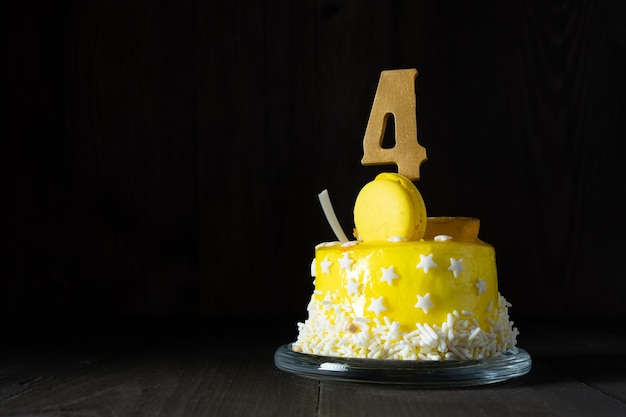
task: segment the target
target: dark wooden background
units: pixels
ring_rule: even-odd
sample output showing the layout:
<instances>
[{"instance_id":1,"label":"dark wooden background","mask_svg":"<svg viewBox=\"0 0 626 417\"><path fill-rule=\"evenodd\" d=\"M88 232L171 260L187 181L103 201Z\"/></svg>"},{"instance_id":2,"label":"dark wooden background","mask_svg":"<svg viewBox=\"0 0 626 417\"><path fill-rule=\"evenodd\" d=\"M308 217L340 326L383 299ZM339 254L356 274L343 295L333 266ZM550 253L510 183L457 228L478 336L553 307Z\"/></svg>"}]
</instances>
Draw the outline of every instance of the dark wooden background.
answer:
<instances>
[{"instance_id":1,"label":"dark wooden background","mask_svg":"<svg viewBox=\"0 0 626 417\"><path fill-rule=\"evenodd\" d=\"M265 2L176 1L4 2L2 8L2 134L10 215L6 217L9 251L0 286L0 308L4 315L175 314L207 315L286 314L303 315L312 288L309 267L315 243L334 238L319 208L317 194L327 187L345 230L352 230L351 206L361 186L387 167L361 167L362 140L380 70L416 67L419 140L429 155L418 184L430 214L480 217L482 239L496 246L501 291L513 304L512 317L624 317L623 299L626 294L625 240L626 62L626 3L622 1L509 1L479 2L318 0Z\"/></svg>"}]
</instances>

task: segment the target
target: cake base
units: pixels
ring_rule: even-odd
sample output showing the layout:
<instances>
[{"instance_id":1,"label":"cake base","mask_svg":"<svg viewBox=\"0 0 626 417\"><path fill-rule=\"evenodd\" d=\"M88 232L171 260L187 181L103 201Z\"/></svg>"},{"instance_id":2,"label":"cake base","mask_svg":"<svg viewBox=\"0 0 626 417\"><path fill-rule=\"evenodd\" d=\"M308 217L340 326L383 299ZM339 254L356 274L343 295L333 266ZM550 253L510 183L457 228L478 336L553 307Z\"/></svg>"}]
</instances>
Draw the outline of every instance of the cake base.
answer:
<instances>
[{"instance_id":1,"label":"cake base","mask_svg":"<svg viewBox=\"0 0 626 417\"><path fill-rule=\"evenodd\" d=\"M322 380L366 383L412 385L424 388L442 388L476 386L502 382L525 375L531 370L532 362L530 355L524 349L516 348L494 357L480 360L461 361L455 360L437 361L387 360L330 357L294 352L291 343L280 346L275 352L274 361L278 369L303 377Z\"/></svg>"}]
</instances>

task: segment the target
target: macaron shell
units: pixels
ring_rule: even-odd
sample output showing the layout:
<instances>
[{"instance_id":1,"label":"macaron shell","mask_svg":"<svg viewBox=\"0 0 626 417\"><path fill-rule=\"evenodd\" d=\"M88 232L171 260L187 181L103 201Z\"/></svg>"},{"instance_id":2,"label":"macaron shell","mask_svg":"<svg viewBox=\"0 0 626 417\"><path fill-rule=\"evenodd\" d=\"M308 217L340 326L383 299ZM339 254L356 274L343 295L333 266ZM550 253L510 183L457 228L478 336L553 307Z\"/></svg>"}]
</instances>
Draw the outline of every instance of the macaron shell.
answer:
<instances>
[{"instance_id":1,"label":"macaron shell","mask_svg":"<svg viewBox=\"0 0 626 417\"><path fill-rule=\"evenodd\" d=\"M410 180L398 174L384 173L379 175L372 181L364 186L357 197L354 208L354 219L358 238L363 241L387 240L392 237L399 237L409 240L418 240L423 236L426 224L426 212L423 200L418 191Z\"/></svg>"},{"instance_id":2,"label":"macaron shell","mask_svg":"<svg viewBox=\"0 0 626 417\"><path fill-rule=\"evenodd\" d=\"M404 187L409 194L413 205L413 215L414 231L413 235L406 240L418 240L424 237L427 224L427 214L424 201L419 191L410 179L400 174L392 173L381 173L375 179L384 179L392 181L397 181L400 185Z\"/></svg>"}]
</instances>

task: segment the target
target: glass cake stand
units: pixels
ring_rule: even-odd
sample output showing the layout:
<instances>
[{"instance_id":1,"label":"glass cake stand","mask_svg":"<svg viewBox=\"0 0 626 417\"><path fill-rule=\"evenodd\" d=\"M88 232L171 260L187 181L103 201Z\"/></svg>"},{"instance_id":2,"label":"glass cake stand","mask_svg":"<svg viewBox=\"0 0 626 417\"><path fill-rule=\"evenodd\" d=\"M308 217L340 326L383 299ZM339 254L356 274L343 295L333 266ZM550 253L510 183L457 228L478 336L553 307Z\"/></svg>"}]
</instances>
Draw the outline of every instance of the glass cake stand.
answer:
<instances>
[{"instance_id":1,"label":"glass cake stand","mask_svg":"<svg viewBox=\"0 0 626 417\"><path fill-rule=\"evenodd\" d=\"M479 360L461 361L454 360L446 361L424 361L364 359L331 357L294 352L290 343L281 346L275 351L274 362L278 369L300 376L320 380L368 383L412 385L427 388L440 388L476 386L501 382L525 375L530 371L532 364L531 356L524 349L517 348L496 357Z\"/></svg>"}]
</instances>

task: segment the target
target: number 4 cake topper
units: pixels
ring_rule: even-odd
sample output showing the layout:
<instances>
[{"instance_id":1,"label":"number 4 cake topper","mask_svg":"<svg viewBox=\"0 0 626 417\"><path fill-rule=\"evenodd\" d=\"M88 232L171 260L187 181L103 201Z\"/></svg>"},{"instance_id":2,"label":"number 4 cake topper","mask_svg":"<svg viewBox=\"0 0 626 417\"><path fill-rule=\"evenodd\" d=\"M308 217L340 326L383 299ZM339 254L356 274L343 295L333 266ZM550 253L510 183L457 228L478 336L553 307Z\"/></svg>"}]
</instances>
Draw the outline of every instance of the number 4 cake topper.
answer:
<instances>
[{"instance_id":1,"label":"number 4 cake topper","mask_svg":"<svg viewBox=\"0 0 626 417\"><path fill-rule=\"evenodd\" d=\"M373 165L396 164L398 168L398 173L412 180L420 179L419 168L422 163L427 160L425 148L417 142L417 132L415 82L417 75L417 69L382 70L363 141L364 155L361 161L362 165ZM390 115L394 115L395 131L395 146L391 148L383 148L382 144L387 123Z\"/></svg>"}]
</instances>

